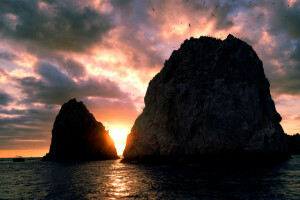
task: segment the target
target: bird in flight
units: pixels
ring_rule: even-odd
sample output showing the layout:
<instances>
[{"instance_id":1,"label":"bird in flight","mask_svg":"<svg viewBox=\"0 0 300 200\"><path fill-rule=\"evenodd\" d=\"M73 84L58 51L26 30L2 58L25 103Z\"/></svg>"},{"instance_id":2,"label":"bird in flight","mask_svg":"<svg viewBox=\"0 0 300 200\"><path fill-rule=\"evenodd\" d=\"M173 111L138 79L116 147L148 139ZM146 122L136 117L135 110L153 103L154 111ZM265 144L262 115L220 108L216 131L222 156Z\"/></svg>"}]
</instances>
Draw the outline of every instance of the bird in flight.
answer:
<instances>
[{"instance_id":1,"label":"bird in flight","mask_svg":"<svg viewBox=\"0 0 300 200\"><path fill-rule=\"evenodd\" d=\"M189 22L189 27L191 27L190 23Z\"/></svg>"},{"instance_id":2,"label":"bird in flight","mask_svg":"<svg viewBox=\"0 0 300 200\"><path fill-rule=\"evenodd\" d=\"M157 11L153 8L152 9L153 11Z\"/></svg>"}]
</instances>

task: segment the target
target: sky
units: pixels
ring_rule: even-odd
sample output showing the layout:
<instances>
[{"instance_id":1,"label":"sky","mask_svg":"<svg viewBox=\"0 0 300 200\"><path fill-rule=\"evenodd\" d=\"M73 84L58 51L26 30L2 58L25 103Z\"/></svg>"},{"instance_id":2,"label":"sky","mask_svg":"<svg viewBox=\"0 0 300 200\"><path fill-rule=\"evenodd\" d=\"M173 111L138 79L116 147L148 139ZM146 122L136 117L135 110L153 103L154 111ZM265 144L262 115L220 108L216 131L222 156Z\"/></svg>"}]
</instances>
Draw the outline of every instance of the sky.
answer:
<instances>
[{"instance_id":1,"label":"sky","mask_svg":"<svg viewBox=\"0 0 300 200\"><path fill-rule=\"evenodd\" d=\"M89 1L79 0L0 0L0 157L29 156L42 156L49 151L53 123L61 105L73 98L83 102L98 121L102 122L113 137L120 155L125 145L126 136L129 132L136 118L141 112L144 106L144 96L149 82L161 69L173 50L178 49L183 41L192 37L209 36L225 39L229 33L245 41L253 47L264 64L265 73L271 84L271 93L277 108L283 119L281 123L286 133L293 134L300 132L300 0L294 0L206 0L93 0Z\"/></svg>"}]
</instances>

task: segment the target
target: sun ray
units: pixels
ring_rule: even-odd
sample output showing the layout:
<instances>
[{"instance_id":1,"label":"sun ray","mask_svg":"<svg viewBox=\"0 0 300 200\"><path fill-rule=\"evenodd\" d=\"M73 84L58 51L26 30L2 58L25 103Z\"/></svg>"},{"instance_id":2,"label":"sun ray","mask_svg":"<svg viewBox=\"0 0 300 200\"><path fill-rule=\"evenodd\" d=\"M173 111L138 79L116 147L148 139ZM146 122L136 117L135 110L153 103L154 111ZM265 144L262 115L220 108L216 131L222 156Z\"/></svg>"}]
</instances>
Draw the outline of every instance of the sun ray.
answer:
<instances>
[{"instance_id":1,"label":"sun ray","mask_svg":"<svg viewBox=\"0 0 300 200\"><path fill-rule=\"evenodd\" d=\"M122 155L125 147L127 135L129 134L129 129L128 131L125 127L119 126L114 126L110 128L109 133L112 138L113 139L117 150L117 154L120 155Z\"/></svg>"}]
</instances>

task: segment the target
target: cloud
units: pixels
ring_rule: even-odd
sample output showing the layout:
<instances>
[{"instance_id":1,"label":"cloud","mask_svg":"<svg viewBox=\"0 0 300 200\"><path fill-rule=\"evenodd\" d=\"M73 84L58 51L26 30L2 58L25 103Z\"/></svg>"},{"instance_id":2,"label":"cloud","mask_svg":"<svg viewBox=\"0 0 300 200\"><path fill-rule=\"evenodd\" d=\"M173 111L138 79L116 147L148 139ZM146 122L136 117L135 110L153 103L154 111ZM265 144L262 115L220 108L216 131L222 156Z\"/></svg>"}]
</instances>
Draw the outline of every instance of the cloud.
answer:
<instances>
[{"instance_id":1,"label":"cloud","mask_svg":"<svg viewBox=\"0 0 300 200\"><path fill-rule=\"evenodd\" d=\"M86 70L83 64L75 60L71 59L63 59L60 63L60 68L65 69L70 76L75 77L81 77L86 75Z\"/></svg>"},{"instance_id":2,"label":"cloud","mask_svg":"<svg viewBox=\"0 0 300 200\"><path fill-rule=\"evenodd\" d=\"M265 72L271 84L272 97L282 97L286 94L290 94L288 98L281 98L276 102L280 112L284 114L284 122L290 126L288 132L295 132L297 126L292 126L299 111L298 106L290 106L291 101L294 105L299 105L299 99L291 100L290 96L300 96L300 31L298 27L300 23L300 2L283 0L271 1L267 0L255 1L243 0L239 1L223 0L200 1L196 0L177 0L167 1L151 0L147 1L135 0L110 0L92 1L70 0L1 0L0 5L0 26L1 48L6 50L0 54L0 86L5 88L15 103L9 104L4 99L1 107L3 116L7 116L3 122L1 132L7 130L6 135L13 135L9 139L11 145L15 144L22 145L14 137L20 140L42 140L48 137L51 129L55 114L50 114L48 107L60 105L75 97L79 100L83 100L98 120L109 124L126 123L130 126L138 114L136 108L143 108L143 98L133 99L138 96L143 96L148 82L163 66L164 60L169 58L173 50L177 49L184 40L192 36L196 38L202 35L206 35L223 38L230 33L252 45L264 64ZM47 129L47 136L40 137L37 133ZM35 59L23 59L22 55L31 55ZM24 129L22 125L22 120L30 125ZM33 104L43 104L39 110ZM44 124L35 129L33 124ZM52 118L47 119L47 112ZM31 133L29 127L34 127ZM34 115L38 111L43 113ZM11 110L7 108L16 106Z\"/></svg>"},{"instance_id":3,"label":"cloud","mask_svg":"<svg viewBox=\"0 0 300 200\"><path fill-rule=\"evenodd\" d=\"M267 10L267 14L265 15L267 26L265 25L269 41L264 48L264 51L261 51L262 57L267 74L271 82L272 91L278 95L285 94L300 95L300 30L297 24L300 24L300 2L296 2L292 5L288 5L288 1L277 1L273 4L270 5L268 1L263 1L262 6ZM259 37L255 39L259 41Z\"/></svg>"},{"instance_id":4,"label":"cloud","mask_svg":"<svg viewBox=\"0 0 300 200\"><path fill-rule=\"evenodd\" d=\"M119 87L116 83L104 78L100 79L101 78L96 79L96 77L91 77L86 80L82 79L75 81L73 79L59 71L55 66L49 63L42 62L35 64L35 72L42 78L40 79L33 77L18 78L14 79L19 83L19 86L23 93L27 94L26 102L38 102L52 104L56 104L60 105L68 100L72 98L82 98L88 96L94 96L110 98L126 98L127 94L121 91Z\"/></svg>"},{"instance_id":5,"label":"cloud","mask_svg":"<svg viewBox=\"0 0 300 200\"><path fill-rule=\"evenodd\" d=\"M23 110L13 109L9 110L5 109L0 109L0 115L3 113L11 117L7 117L1 118L0 123L0 150L15 149L38 148L44 148L49 145L49 143L51 136L51 130L55 115L58 111L57 106L43 106L39 108L31 108ZM35 142L36 139L39 142Z\"/></svg>"},{"instance_id":6,"label":"cloud","mask_svg":"<svg viewBox=\"0 0 300 200\"><path fill-rule=\"evenodd\" d=\"M12 100L13 102L13 98L8 94L0 91L0 107L1 105L4 106L8 105Z\"/></svg>"},{"instance_id":7,"label":"cloud","mask_svg":"<svg viewBox=\"0 0 300 200\"><path fill-rule=\"evenodd\" d=\"M111 27L110 19L107 14L101 13L88 6L82 7L77 3L81 1L53 1L31 0L25 0L21 1L17 0L2 0L0 3L0 30L2 38L8 38L23 43L30 44L34 46L41 47L52 50L75 51L80 52L102 40L103 35L109 31Z\"/></svg>"},{"instance_id":8,"label":"cloud","mask_svg":"<svg viewBox=\"0 0 300 200\"><path fill-rule=\"evenodd\" d=\"M0 52L0 59L2 59L12 61L18 58L15 54L8 52Z\"/></svg>"}]
</instances>

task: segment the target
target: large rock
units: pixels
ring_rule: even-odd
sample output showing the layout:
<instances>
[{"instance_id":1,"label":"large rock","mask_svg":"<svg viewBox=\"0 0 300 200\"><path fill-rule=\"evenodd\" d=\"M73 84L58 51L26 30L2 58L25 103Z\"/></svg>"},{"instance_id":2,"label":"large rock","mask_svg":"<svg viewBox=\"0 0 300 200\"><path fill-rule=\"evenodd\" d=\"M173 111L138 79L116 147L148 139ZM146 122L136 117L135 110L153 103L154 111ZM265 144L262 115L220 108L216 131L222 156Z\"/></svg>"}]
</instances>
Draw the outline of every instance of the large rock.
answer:
<instances>
[{"instance_id":1,"label":"large rock","mask_svg":"<svg viewBox=\"0 0 300 200\"><path fill-rule=\"evenodd\" d=\"M55 161L76 160L93 160L114 159L118 158L116 149L113 141L108 132L102 124L102 123L96 121L94 117L88 110L82 102L77 102L76 99L73 99L63 105L54 123L52 133L52 139L49 153L44 156L43 160L47 161L51 160Z\"/></svg>"},{"instance_id":2,"label":"large rock","mask_svg":"<svg viewBox=\"0 0 300 200\"><path fill-rule=\"evenodd\" d=\"M299 156L300 152L300 134L298 133L294 135L287 135L288 148L291 155L292 154L298 154Z\"/></svg>"},{"instance_id":3,"label":"large rock","mask_svg":"<svg viewBox=\"0 0 300 200\"><path fill-rule=\"evenodd\" d=\"M127 143L123 154L125 160L134 160L150 158L189 158L197 159L234 158L242 159L281 158L287 156L287 145L283 130L280 124L281 117L277 112L269 90L269 83L264 73L263 64L251 46L229 34L225 41L209 37L191 38L183 43L179 50L174 51L169 59L165 63L163 69L150 81L145 98L145 107L141 115L137 118L131 131L127 138Z\"/></svg>"}]
</instances>

